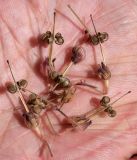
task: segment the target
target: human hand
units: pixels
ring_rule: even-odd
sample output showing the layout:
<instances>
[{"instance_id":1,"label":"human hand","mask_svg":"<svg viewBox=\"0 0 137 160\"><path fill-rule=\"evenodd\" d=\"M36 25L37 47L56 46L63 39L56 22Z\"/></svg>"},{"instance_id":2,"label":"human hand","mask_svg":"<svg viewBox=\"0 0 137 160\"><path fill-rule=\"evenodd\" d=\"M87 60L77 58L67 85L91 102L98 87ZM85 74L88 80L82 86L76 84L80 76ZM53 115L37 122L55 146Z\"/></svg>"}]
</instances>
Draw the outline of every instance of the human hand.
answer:
<instances>
[{"instance_id":1,"label":"human hand","mask_svg":"<svg viewBox=\"0 0 137 160\"><path fill-rule=\"evenodd\" d=\"M58 1L38 1L34 0L30 1L19 1L15 0L5 1L0 0L0 11L1 23L0 28L1 52L1 88L0 93L1 99L0 132L0 159L6 160L11 159L18 159L22 160L31 159L50 159L48 152L39 156L39 152L42 143L35 135L32 131L24 127L20 122L21 118L12 112L6 112L5 110L13 108L13 106L19 106L19 102L17 96L7 93L5 86L6 82L11 80L11 76L5 60L9 59L13 67L13 71L17 80L24 78L29 82L29 89L39 93L45 90L45 76L41 70L42 64L48 54L48 47L40 46L37 39L40 34L51 29L52 25L54 8L57 8L56 28L56 32L61 32L66 42L61 46L54 45L54 49L53 53L57 60L56 64L58 69L63 65L67 49L75 44L83 35L81 31L83 28L67 7L67 3L71 5L82 19L87 23L90 19L89 14L92 13L98 31L105 31L109 33L109 40L103 44L105 57L112 74L109 91L108 95L114 99L129 90L133 92L120 101L114 106L117 112L116 118L104 117L98 117L94 120L92 125L85 131L72 132L68 131L64 132L59 136L51 136L46 126L44 131L46 134L54 155L52 159L65 160L69 159L74 160L78 159L83 160L93 159L98 160L120 160L127 159L133 154L137 152L136 149L137 142L136 117L137 106L136 97L137 73L136 68L137 58L137 48L136 44L137 40L136 36L137 32L136 16L137 4L134 0L129 1L119 0L119 3L113 0L98 1L94 0L78 1ZM86 57L82 62L72 68L68 75L73 80L78 80L83 79L88 81L92 84L102 87L101 82L93 78L90 73L94 73L94 67L96 63L100 63L101 57L99 47L95 45L96 54L91 46L87 44L82 44L86 51ZM102 98L90 89L78 89L72 101L63 108L64 112L70 115L77 115L85 112L93 108L93 98ZM50 113L51 120L56 130L60 127L60 122ZM94 32L92 25L88 23L88 27Z\"/></svg>"}]
</instances>

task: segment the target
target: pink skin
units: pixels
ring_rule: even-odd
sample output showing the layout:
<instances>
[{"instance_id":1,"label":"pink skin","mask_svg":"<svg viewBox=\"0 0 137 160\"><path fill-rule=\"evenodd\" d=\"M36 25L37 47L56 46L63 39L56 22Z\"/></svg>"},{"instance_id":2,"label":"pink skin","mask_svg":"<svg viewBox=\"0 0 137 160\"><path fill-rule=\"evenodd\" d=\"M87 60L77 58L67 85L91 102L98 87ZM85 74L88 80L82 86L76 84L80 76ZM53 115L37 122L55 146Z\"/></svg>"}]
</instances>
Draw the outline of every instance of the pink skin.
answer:
<instances>
[{"instance_id":1,"label":"pink skin","mask_svg":"<svg viewBox=\"0 0 137 160\"><path fill-rule=\"evenodd\" d=\"M83 20L87 23L92 33L95 33L91 24L89 15L92 13L98 31L107 31L110 37L108 41L103 44L106 60L109 67L112 73L112 77L110 83L109 96L112 97L112 101L129 90L133 92L121 100L114 106L118 114L116 118L104 117L98 117L93 121L93 125L83 132L81 131L76 132L64 131L58 136L51 135L48 127L44 125L45 129L44 131L54 154L53 160L92 160L121 160L128 159L132 154L137 152L137 105L136 98L137 92L136 88L137 84L137 23L137 4L135 0L119 0L118 2L114 0L91 0L80 1L68 0L59 0L55 1L37 0L25 1L13 0L6 1L0 0L0 55L1 53L0 74L1 83L0 90L1 101L0 112L0 159L5 160L47 160L51 159L46 147L43 153L39 153L42 144L32 131L24 127L20 121L20 116L14 115L13 112L7 112L2 110L18 107L21 104L18 100L17 95L10 95L5 89L5 83L12 80L9 70L7 66L6 60L9 59L14 73L17 80L24 78L28 80L29 84L28 88L38 93L45 91L46 79L43 74L42 65L45 57L48 53L48 47L39 47L36 39L39 34L51 29L53 20L53 12L55 7L61 13L57 13L55 33L61 32L65 40L63 46L54 45L54 57L57 57L56 65L58 70L62 67L67 48L75 45L76 41L83 36L82 31L83 28L67 7L67 3L71 5ZM73 80L78 80L83 79L102 88L102 83L93 78L90 74L87 77L87 73L94 72L93 66L100 63L101 59L100 51L98 46L95 47L96 53L91 46L87 44L82 44L86 51L86 59L77 65L72 67L68 75ZM69 115L75 115L83 113L93 108L93 98L102 98L90 89L78 89L72 101L64 107L63 111ZM60 127L60 123L54 115L50 114L51 121L57 131ZM58 113L56 113L61 121L64 118Z\"/></svg>"}]
</instances>

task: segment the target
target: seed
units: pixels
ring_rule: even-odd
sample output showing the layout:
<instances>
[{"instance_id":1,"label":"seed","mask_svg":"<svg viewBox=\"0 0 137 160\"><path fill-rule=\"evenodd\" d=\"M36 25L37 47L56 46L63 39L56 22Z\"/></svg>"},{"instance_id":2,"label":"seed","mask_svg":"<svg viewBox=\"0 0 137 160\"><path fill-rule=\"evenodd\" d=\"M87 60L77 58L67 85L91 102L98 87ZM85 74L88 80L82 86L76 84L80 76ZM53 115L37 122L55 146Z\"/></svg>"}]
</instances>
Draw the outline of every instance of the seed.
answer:
<instances>
[{"instance_id":1,"label":"seed","mask_svg":"<svg viewBox=\"0 0 137 160\"><path fill-rule=\"evenodd\" d=\"M23 79L19 81L18 80L17 85L18 85L20 89L26 88L28 84L27 80Z\"/></svg>"},{"instance_id":2,"label":"seed","mask_svg":"<svg viewBox=\"0 0 137 160\"><path fill-rule=\"evenodd\" d=\"M107 96L102 96L104 97L100 100L100 104L103 106L106 106L108 102L109 103L110 102L110 98Z\"/></svg>"},{"instance_id":3,"label":"seed","mask_svg":"<svg viewBox=\"0 0 137 160\"><path fill-rule=\"evenodd\" d=\"M97 73L98 73L99 78L105 80L109 80L111 77L111 73L108 67L102 62L101 63L101 64L99 68Z\"/></svg>"},{"instance_id":4,"label":"seed","mask_svg":"<svg viewBox=\"0 0 137 160\"><path fill-rule=\"evenodd\" d=\"M30 113L24 113L23 116L25 123L28 128L36 128L39 124L37 117L32 113L28 112Z\"/></svg>"},{"instance_id":5,"label":"seed","mask_svg":"<svg viewBox=\"0 0 137 160\"><path fill-rule=\"evenodd\" d=\"M12 93L13 94L17 92L17 89L16 85L12 84L14 83L9 83L11 84L8 84L7 88L8 92Z\"/></svg>"}]
</instances>

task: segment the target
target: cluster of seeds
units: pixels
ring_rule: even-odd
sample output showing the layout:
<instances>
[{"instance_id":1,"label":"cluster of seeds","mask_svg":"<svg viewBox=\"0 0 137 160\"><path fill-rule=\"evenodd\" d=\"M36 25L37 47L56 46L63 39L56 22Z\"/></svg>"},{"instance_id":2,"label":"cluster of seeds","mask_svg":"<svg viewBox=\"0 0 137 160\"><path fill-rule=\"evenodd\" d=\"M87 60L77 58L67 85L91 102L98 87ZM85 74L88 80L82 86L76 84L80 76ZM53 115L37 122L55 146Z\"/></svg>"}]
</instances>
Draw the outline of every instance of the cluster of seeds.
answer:
<instances>
[{"instance_id":1,"label":"cluster of seeds","mask_svg":"<svg viewBox=\"0 0 137 160\"><path fill-rule=\"evenodd\" d=\"M51 31L46 31L46 33L41 34L40 40L50 46L50 50L47 59L46 63L47 71L47 77L49 81L49 88L47 94L42 96L35 93L27 89L28 84L27 80L23 79L16 81L12 71L11 66L8 60L7 61L12 77L14 82L9 84L7 87L7 91L13 94L17 93L24 107L24 110L22 116L27 127L36 131L40 135L41 139L45 141L48 146L49 151L52 157L53 156L52 152L44 136L41 131L39 118L43 112L47 112L49 110L53 110L62 114L67 121L73 129L79 128L84 129L88 128L88 126L92 124L92 118L98 114L102 112L106 113L110 117L115 117L117 112L113 109L112 105L117 101L132 91L129 91L116 100L110 104L110 98L107 96L103 96L100 101L100 105L98 109L92 110L88 112L81 115L71 116L67 116L67 114L62 111L62 107L63 107L65 103L69 103L77 90L77 86L79 85L82 87L86 86L91 88L97 91L101 94L107 94L109 89L109 80L111 77L111 72L109 68L106 64L102 48L102 44L107 41L109 37L108 33L104 32L97 32L92 16L90 15L95 32L95 34L91 34L91 32L72 8L69 4L68 7L70 10L78 19L83 26L85 31L85 36L87 36L89 43L94 46L99 45L102 57L102 61L101 61L96 73L100 80L104 82L104 90L100 91L96 86L89 84L83 80L76 83L75 84L66 76L70 68L74 65L76 65L81 62L84 58L86 53L83 47L79 45L80 46L73 46L71 52L70 62L64 70L60 72L57 71L54 64L56 59L51 57L53 57L53 48L54 42L58 45L64 45L64 40L63 35L60 33L53 34L55 33L55 28L56 14L54 11L53 30ZM27 100L25 100L23 96L26 92L30 92Z\"/></svg>"}]
</instances>

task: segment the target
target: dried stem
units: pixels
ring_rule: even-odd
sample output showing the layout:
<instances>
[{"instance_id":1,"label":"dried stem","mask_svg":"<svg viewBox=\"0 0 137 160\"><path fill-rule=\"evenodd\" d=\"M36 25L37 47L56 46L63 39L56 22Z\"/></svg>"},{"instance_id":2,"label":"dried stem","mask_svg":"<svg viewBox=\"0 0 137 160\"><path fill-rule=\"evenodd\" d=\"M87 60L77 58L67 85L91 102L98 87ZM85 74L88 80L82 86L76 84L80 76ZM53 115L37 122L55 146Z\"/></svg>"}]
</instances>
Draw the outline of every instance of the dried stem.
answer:
<instances>
[{"instance_id":1,"label":"dried stem","mask_svg":"<svg viewBox=\"0 0 137 160\"><path fill-rule=\"evenodd\" d=\"M49 145L47 141L44 137L42 133L42 131L40 127L41 126L38 126L35 128L34 129L36 132L40 137L46 144L48 148L49 152L51 156L52 158L53 156L53 154Z\"/></svg>"},{"instance_id":2,"label":"dried stem","mask_svg":"<svg viewBox=\"0 0 137 160\"><path fill-rule=\"evenodd\" d=\"M53 43L54 43L53 41L50 45L49 54L49 65L52 66L52 57L53 47ZM53 31L52 32L53 36L53 40L54 42L54 37L55 27L56 13L57 12L54 12L54 16L53 25Z\"/></svg>"},{"instance_id":3,"label":"dried stem","mask_svg":"<svg viewBox=\"0 0 137 160\"><path fill-rule=\"evenodd\" d=\"M80 85L89 87L93 89L102 94L102 93L98 88L98 87L92 85L85 82L86 81L82 81L77 83L74 85L79 85L80 87Z\"/></svg>"},{"instance_id":4,"label":"dried stem","mask_svg":"<svg viewBox=\"0 0 137 160\"><path fill-rule=\"evenodd\" d=\"M115 102L110 103L110 105L112 105L118 101L125 96L131 93L131 91L129 91L123 95L114 101Z\"/></svg>"},{"instance_id":5,"label":"dried stem","mask_svg":"<svg viewBox=\"0 0 137 160\"><path fill-rule=\"evenodd\" d=\"M49 124L53 132L53 133L57 135L57 133L54 128L52 124L48 115L48 113L46 113L46 116Z\"/></svg>"},{"instance_id":6,"label":"dried stem","mask_svg":"<svg viewBox=\"0 0 137 160\"><path fill-rule=\"evenodd\" d=\"M87 27L76 13L69 4L68 6L67 4L68 7L71 11L77 18L79 21L88 32L89 33L90 33L89 29Z\"/></svg>"},{"instance_id":7,"label":"dried stem","mask_svg":"<svg viewBox=\"0 0 137 160\"><path fill-rule=\"evenodd\" d=\"M109 84L109 80L104 80L104 89L103 93L106 94L108 93Z\"/></svg>"},{"instance_id":8,"label":"dried stem","mask_svg":"<svg viewBox=\"0 0 137 160\"><path fill-rule=\"evenodd\" d=\"M71 68L74 63L71 61L67 67L65 69L62 74L62 76L65 76L69 69Z\"/></svg>"}]
</instances>

